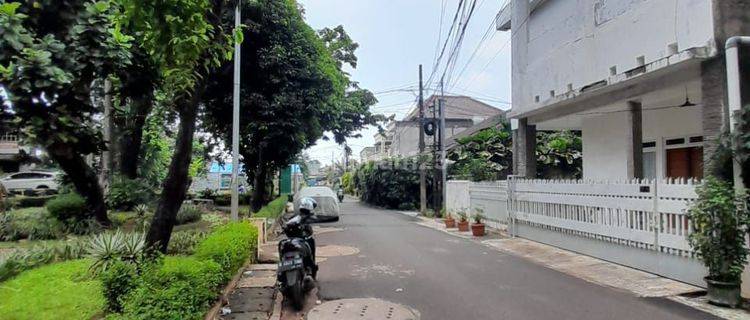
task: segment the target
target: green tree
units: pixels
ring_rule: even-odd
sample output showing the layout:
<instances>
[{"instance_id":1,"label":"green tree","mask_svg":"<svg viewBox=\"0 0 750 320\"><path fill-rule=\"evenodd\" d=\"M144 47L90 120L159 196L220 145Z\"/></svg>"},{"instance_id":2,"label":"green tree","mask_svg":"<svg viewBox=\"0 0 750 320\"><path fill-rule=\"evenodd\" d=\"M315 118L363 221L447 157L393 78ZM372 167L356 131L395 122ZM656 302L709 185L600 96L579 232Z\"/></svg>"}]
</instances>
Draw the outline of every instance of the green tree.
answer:
<instances>
[{"instance_id":1,"label":"green tree","mask_svg":"<svg viewBox=\"0 0 750 320\"><path fill-rule=\"evenodd\" d=\"M465 177L475 181L503 179L508 175L512 173L512 142L511 135L508 123L503 123L500 128L489 128L478 132L473 135L463 138L457 140L457 146L448 154L448 158L454 162L450 169L450 174Z\"/></svg>"},{"instance_id":2,"label":"green tree","mask_svg":"<svg viewBox=\"0 0 750 320\"><path fill-rule=\"evenodd\" d=\"M148 245L165 253L176 220L176 216L185 197L190 180L189 176L193 153L193 145L200 102L205 91L208 76L222 61L231 57L231 45L233 41L227 17L232 11L225 8L229 3L225 0L159 0L153 1L131 0L120 0L129 27L138 37L139 44L158 68L159 76L158 89L158 103L177 115L178 125L172 156L162 187L161 196L146 238Z\"/></svg>"},{"instance_id":3,"label":"green tree","mask_svg":"<svg viewBox=\"0 0 750 320\"><path fill-rule=\"evenodd\" d=\"M69 1L41 0L37 1L13 2L0 1L0 79L10 98L12 109L4 108L4 113L11 113L24 137L34 144L44 147L49 155L69 177L77 192L84 197L92 216L102 225L109 225L102 189L98 182L96 172L86 163L86 155L98 154L104 147L98 126L92 116L101 112L91 101L93 81L111 75L130 62L129 46L131 38L123 34L116 21L117 9L105 1Z\"/></svg>"},{"instance_id":4,"label":"green tree","mask_svg":"<svg viewBox=\"0 0 750 320\"><path fill-rule=\"evenodd\" d=\"M352 84L342 70L342 66L315 31L305 23L294 0L275 1L261 0L244 4L242 14L248 27L244 32L244 38L253 39L242 43L242 67L240 149L247 176L251 177L253 186L252 207L256 211L271 198L267 187L273 172L290 164L302 150L310 146L329 130L337 142L341 143L364 125L375 122L378 117L369 113L369 107L377 101L369 91L352 87L352 91L346 92ZM210 131L230 142L230 127L225 124L231 122L231 108L232 68L228 64L223 71L212 77L210 88L204 100L206 107L206 125ZM351 56L345 56L351 62Z\"/></svg>"}]
</instances>

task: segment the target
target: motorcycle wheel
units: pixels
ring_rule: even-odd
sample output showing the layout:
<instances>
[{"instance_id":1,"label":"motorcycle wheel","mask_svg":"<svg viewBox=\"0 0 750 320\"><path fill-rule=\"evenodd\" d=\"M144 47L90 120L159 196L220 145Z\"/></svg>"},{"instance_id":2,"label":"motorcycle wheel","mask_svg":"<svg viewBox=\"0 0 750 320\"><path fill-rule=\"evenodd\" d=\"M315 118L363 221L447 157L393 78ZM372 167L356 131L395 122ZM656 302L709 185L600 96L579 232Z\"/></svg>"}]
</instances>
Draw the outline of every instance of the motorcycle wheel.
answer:
<instances>
[{"instance_id":1,"label":"motorcycle wheel","mask_svg":"<svg viewBox=\"0 0 750 320\"><path fill-rule=\"evenodd\" d=\"M304 292L303 288L304 278L301 270L297 269L298 270L293 270L287 271L286 275L287 283L286 293L286 297L290 302L293 308L298 311L302 310L304 301Z\"/></svg>"}]
</instances>

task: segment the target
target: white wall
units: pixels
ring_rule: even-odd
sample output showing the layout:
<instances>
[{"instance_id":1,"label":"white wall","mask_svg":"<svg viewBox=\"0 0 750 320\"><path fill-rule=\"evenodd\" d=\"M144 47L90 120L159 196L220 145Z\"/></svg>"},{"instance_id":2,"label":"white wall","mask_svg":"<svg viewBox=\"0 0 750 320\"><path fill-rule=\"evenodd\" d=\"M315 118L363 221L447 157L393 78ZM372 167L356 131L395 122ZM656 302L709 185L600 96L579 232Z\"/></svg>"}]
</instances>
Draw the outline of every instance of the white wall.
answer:
<instances>
[{"instance_id":1,"label":"white wall","mask_svg":"<svg viewBox=\"0 0 750 320\"><path fill-rule=\"evenodd\" d=\"M694 79L681 86L655 91L638 98L643 104L642 125L643 142L656 142L656 177L665 177L665 156L664 141L668 139L702 135L702 113L700 105L686 108L670 107L679 105L684 102L684 89L687 88L691 102L700 104L701 94L698 80ZM582 115L583 165L583 175L585 179L603 180L607 179L614 180L627 178L626 164L625 160L627 156L625 146L628 129L627 114L623 111L626 107L625 101L594 110L587 115Z\"/></svg>"},{"instance_id":2,"label":"white wall","mask_svg":"<svg viewBox=\"0 0 750 320\"><path fill-rule=\"evenodd\" d=\"M528 52L526 66L514 69L513 93L514 114L526 112L542 107L545 100L549 99L551 89L558 95L568 91L568 83L575 90L598 81L605 80L610 76L610 67L615 66L618 74L638 66L636 58L643 55L646 64L669 56L668 46L676 42L679 52L696 47L713 47L713 34L711 0L549 0L536 9L528 20L528 43L524 43L515 35L512 50L522 52ZM525 76L517 78L519 70L524 71ZM536 103L533 98L540 95L540 102Z\"/></svg>"}]
</instances>

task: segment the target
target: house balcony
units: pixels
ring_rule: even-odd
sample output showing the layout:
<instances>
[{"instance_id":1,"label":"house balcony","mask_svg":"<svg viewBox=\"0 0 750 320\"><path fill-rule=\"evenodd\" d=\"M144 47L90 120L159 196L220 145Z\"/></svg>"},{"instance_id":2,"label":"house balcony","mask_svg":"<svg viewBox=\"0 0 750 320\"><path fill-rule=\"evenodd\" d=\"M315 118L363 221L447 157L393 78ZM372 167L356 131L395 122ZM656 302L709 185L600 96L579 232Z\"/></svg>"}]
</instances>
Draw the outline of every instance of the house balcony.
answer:
<instances>
[{"instance_id":1,"label":"house balcony","mask_svg":"<svg viewBox=\"0 0 750 320\"><path fill-rule=\"evenodd\" d=\"M0 159L13 159L19 154L20 150L19 143L19 139L17 135L13 134L5 134L0 136Z\"/></svg>"}]
</instances>

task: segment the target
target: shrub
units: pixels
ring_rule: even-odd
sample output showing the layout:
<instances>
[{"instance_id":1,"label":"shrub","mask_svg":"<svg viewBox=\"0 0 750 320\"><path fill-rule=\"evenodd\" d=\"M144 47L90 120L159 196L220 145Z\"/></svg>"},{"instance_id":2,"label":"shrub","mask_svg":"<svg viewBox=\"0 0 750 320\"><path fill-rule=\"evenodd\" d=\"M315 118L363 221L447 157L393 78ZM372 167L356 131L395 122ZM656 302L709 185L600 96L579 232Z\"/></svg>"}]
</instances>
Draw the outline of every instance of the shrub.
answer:
<instances>
[{"instance_id":1,"label":"shrub","mask_svg":"<svg viewBox=\"0 0 750 320\"><path fill-rule=\"evenodd\" d=\"M145 251L145 236L141 233L124 233L119 230L116 231L98 234L91 239L88 246L88 255L93 261L91 268L95 273L99 273L107 271L112 265L122 261L137 264L141 262Z\"/></svg>"},{"instance_id":2,"label":"shrub","mask_svg":"<svg viewBox=\"0 0 750 320\"><path fill-rule=\"evenodd\" d=\"M82 258L86 253L86 245L84 241L78 240L72 240L53 244L48 244L37 246L27 250L16 250L0 260L0 281L6 280L24 271L38 267L50 263L69 260Z\"/></svg>"},{"instance_id":3,"label":"shrub","mask_svg":"<svg viewBox=\"0 0 750 320\"><path fill-rule=\"evenodd\" d=\"M88 260L73 260L49 265L36 269L27 271L12 279L0 285L0 318L5 319L93 319L102 313L105 305L100 282L87 276Z\"/></svg>"},{"instance_id":4,"label":"shrub","mask_svg":"<svg viewBox=\"0 0 750 320\"><path fill-rule=\"evenodd\" d=\"M419 206L419 169L420 162L426 161L426 159L387 159L378 163L372 162L363 165L358 168L353 179L363 201L370 204L391 209L395 209L407 206L410 204L415 208ZM432 179L430 171L428 174L428 186L427 190L431 190L431 183ZM428 192L428 203L431 203L432 192Z\"/></svg>"},{"instance_id":5,"label":"shrub","mask_svg":"<svg viewBox=\"0 0 750 320\"><path fill-rule=\"evenodd\" d=\"M187 230L173 233L169 242L167 250L167 254L172 254L189 255L194 253L195 246L202 241L207 237L208 233L203 231L197 230Z\"/></svg>"},{"instance_id":6,"label":"shrub","mask_svg":"<svg viewBox=\"0 0 750 320\"><path fill-rule=\"evenodd\" d=\"M745 205L746 197L735 194L731 184L708 176L697 190L699 198L692 204L687 216L693 223L694 231L689 236L689 242L708 269L709 273L708 278L715 281L734 282L739 281L747 261L748 249L745 243L745 239L750 223L750 215Z\"/></svg>"},{"instance_id":7,"label":"shrub","mask_svg":"<svg viewBox=\"0 0 750 320\"><path fill-rule=\"evenodd\" d=\"M137 267L133 264L118 261L118 262L113 263L109 269L99 274L99 278L102 283L103 293L106 300L106 307L109 312L117 313L122 312L122 305L125 295L133 289L136 285Z\"/></svg>"},{"instance_id":8,"label":"shrub","mask_svg":"<svg viewBox=\"0 0 750 320\"><path fill-rule=\"evenodd\" d=\"M198 206L189 204L183 204L177 214L176 219L177 225L180 225L188 223L195 222L200 220L203 213L203 209Z\"/></svg>"},{"instance_id":9,"label":"shrub","mask_svg":"<svg viewBox=\"0 0 750 320\"><path fill-rule=\"evenodd\" d=\"M59 194L55 199L50 200L47 204L47 210L50 214L52 216L62 222L67 222L70 220L81 220L87 216L87 209L85 199L76 193Z\"/></svg>"},{"instance_id":10,"label":"shrub","mask_svg":"<svg viewBox=\"0 0 750 320\"><path fill-rule=\"evenodd\" d=\"M150 320L169 319L202 319L205 313L218 294L218 288L224 279L221 266L214 261L197 259L193 257L165 257L163 264L146 269L137 280L137 286L128 292L121 300L125 319L146 319Z\"/></svg>"},{"instance_id":11,"label":"shrub","mask_svg":"<svg viewBox=\"0 0 750 320\"><path fill-rule=\"evenodd\" d=\"M211 260L219 264L226 278L228 278L243 265L244 262L254 253L257 248L257 244L258 232L257 228L246 221L240 222L233 222L217 228L202 242L197 246L194 256L199 259Z\"/></svg>"},{"instance_id":12,"label":"shrub","mask_svg":"<svg viewBox=\"0 0 750 320\"><path fill-rule=\"evenodd\" d=\"M227 206L231 204L231 194L226 193L222 193L220 194L216 194L213 199L214 200L214 204L218 206Z\"/></svg>"},{"instance_id":13,"label":"shrub","mask_svg":"<svg viewBox=\"0 0 750 320\"><path fill-rule=\"evenodd\" d=\"M52 195L47 196L19 196L11 198L11 206L19 208L38 207L43 207L47 202L56 197Z\"/></svg>"},{"instance_id":14,"label":"shrub","mask_svg":"<svg viewBox=\"0 0 750 320\"><path fill-rule=\"evenodd\" d=\"M270 202L265 206L261 208L258 212L252 214L253 217L262 218L269 218L274 219L281 215L285 209L287 202L287 195L283 195Z\"/></svg>"},{"instance_id":15,"label":"shrub","mask_svg":"<svg viewBox=\"0 0 750 320\"><path fill-rule=\"evenodd\" d=\"M37 240L56 239L62 236L64 232L64 226L48 214L44 208L26 208L9 211L0 214L0 240L7 241L12 241L22 239Z\"/></svg>"},{"instance_id":16,"label":"shrub","mask_svg":"<svg viewBox=\"0 0 750 320\"><path fill-rule=\"evenodd\" d=\"M154 193L150 185L142 179L129 179L122 177L120 177L113 182L105 199L106 203L109 208L121 210L130 210L138 205L148 203L154 198Z\"/></svg>"}]
</instances>

